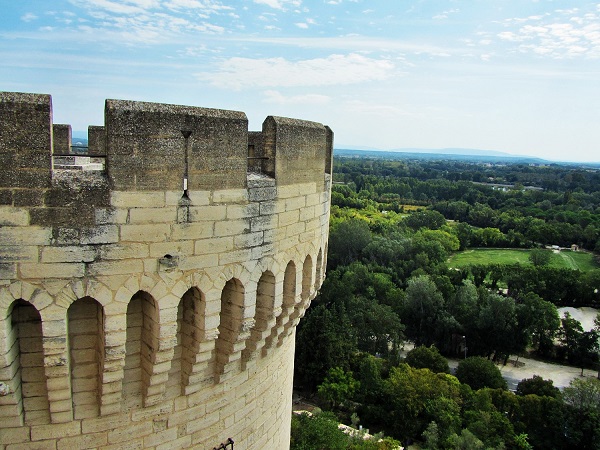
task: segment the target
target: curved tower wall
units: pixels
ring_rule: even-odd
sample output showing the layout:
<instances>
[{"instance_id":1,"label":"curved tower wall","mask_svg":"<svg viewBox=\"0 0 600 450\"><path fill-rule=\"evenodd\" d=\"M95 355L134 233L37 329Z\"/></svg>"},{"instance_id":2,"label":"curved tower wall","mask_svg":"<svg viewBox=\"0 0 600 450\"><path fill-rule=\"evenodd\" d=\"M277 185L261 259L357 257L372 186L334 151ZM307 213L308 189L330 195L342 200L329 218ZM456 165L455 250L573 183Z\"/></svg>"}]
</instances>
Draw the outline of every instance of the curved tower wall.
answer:
<instances>
[{"instance_id":1,"label":"curved tower wall","mask_svg":"<svg viewBox=\"0 0 600 450\"><path fill-rule=\"evenodd\" d=\"M0 282L0 449L127 448L213 448L231 437L237 449L286 449L289 445L295 327L319 289L324 276L329 219L332 131L319 123L268 116L261 132L248 133L245 113L192 107L107 99L104 126L90 127L88 156L74 156L69 125L53 124L50 95L0 92Z\"/></svg>"}]
</instances>

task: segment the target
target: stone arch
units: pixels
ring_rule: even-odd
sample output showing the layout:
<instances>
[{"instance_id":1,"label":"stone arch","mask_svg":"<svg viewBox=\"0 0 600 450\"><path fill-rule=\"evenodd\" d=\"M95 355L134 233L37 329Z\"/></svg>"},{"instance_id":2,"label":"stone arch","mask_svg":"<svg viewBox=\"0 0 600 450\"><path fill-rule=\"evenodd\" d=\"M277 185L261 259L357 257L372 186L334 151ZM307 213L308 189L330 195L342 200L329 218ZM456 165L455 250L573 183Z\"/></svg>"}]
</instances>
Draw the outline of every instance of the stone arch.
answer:
<instances>
[{"instance_id":1,"label":"stone arch","mask_svg":"<svg viewBox=\"0 0 600 450\"><path fill-rule=\"evenodd\" d=\"M284 272L282 304L282 311L277 318L275 325L272 330L270 335L267 339L263 351L263 357L266 353L277 342L280 335L282 334L286 324L290 317L294 308L296 300L296 266L294 261L289 261Z\"/></svg>"},{"instance_id":2,"label":"stone arch","mask_svg":"<svg viewBox=\"0 0 600 450\"><path fill-rule=\"evenodd\" d=\"M291 328L296 326L298 321L299 321L310 301L312 278L312 272L313 266L311 256L307 255L304 260L302 267L302 273L300 297L296 296L294 291L294 299L293 308L288 308L288 312L289 316L285 322L283 328L279 333L277 345L279 346L283 344L283 340L289 333Z\"/></svg>"},{"instance_id":3,"label":"stone arch","mask_svg":"<svg viewBox=\"0 0 600 450\"><path fill-rule=\"evenodd\" d=\"M159 343L159 332L158 305L152 296L144 291L138 291L131 299L127 308L126 354L123 381L123 406L126 410L144 405L150 383L150 379Z\"/></svg>"},{"instance_id":4,"label":"stone arch","mask_svg":"<svg viewBox=\"0 0 600 450\"><path fill-rule=\"evenodd\" d=\"M201 344L204 340L206 300L202 292L196 286L187 290L181 298L177 308L177 320L176 343L174 349L172 362L167 384L167 398L185 394L185 389L193 379Z\"/></svg>"},{"instance_id":5,"label":"stone arch","mask_svg":"<svg viewBox=\"0 0 600 450\"><path fill-rule=\"evenodd\" d=\"M319 248L319 250L317 258L315 276L315 281L314 288L316 292L320 289L322 281L323 259L323 253L321 248Z\"/></svg>"},{"instance_id":6,"label":"stone arch","mask_svg":"<svg viewBox=\"0 0 600 450\"><path fill-rule=\"evenodd\" d=\"M262 347L265 339L268 335L275 322L276 279L272 272L267 270L261 276L257 284L255 318L255 322L250 334L246 347L243 352L242 358L243 365L253 358L257 350Z\"/></svg>"},{"instance_id":7,"label":"stone arch","mask_svg":"<svg viewBox=\"0 0 600 450\"><path fill-rule=\"evenodd\" d=\"M103 368L104 356L104 313L101 303L90 297L84 297L73 302L67 310L69 354L70 363L71 393L74 420L95 417L100 414L100 401L102 381L101 373Z\"/></svg>"},{"instance_id":8,"label":"stone arch","mask_svg":"<svg viewBox=\"0 0 600 450\"><path fill-rule=\"evenodd\" d=\"M22 299L17 299L10 305L6 319L7 331L6 353L9 373L8 383L10 391L14 393L12 401L19 422L30 425L50 424L50 412L44 360L42 324L40 313L30 302Z\"/></svg>"},{"instance_id":9,"label":"stone arch","mask_svg":"<svg viewBox=\"0 0 600 450\"><path fill-rule=\"evenodd\" d=\"M307 302L310 297L312 285L312 277L313 265L311 256L307 255L305 259L303 264L302 275L302 283L301 298L303 303Z\"/></svg>"},{"instance_id":10,"label":"stone arch","mask_svg":"<svg viewBox=\"0 0 600 450\"><path fill-rule=\"evenodd\" d=\"M239 342L244 340L243 329L245 291L242 283L236 278L232 278L226 282L221 294L221 299L220 322L218 328L219 333L215 346L216 354L215 375L219 377L227 372L229 364L235 360L240 358L242 348L240 348Z\"/></svg>"}]
</instances>

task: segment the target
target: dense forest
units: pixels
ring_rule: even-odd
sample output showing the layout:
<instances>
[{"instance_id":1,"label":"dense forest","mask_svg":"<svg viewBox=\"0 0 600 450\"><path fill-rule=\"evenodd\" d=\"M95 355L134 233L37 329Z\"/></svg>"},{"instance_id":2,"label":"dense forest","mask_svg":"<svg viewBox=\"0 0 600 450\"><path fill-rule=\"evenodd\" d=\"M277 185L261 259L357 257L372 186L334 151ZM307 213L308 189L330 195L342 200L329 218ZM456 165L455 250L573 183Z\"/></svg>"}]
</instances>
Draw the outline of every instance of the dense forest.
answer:
<instances>
[{"instance_id":1,"label":"dense forest","mask_svg":"<svg viewBox=\"0 0 600 450\"><path fill-rule=\"evenodd\" d=\"M339 158L335 160L327 273L322 289L298 327L294 385L345 422L360 423L404 443L417 442L423 448L600 448L600 380L583 378L561 392L549 381L538 377L520 382L516 393L508 391L497 367L520 354L581 367L598 368L600 321L589 331L567 314L560 318L557 306L600 306L600 170L552 165L498 164L454 161ZM527 264L494 260L452 268L447 261L452 254L474 248L524 249L528 256ZM556 266L548 262L553 254L572 250L589 254L590 265L584 270ZM390 448L388 440L374 447L344 441L338 448ZM298 429L311 427L293 427L292 448L335 448L302 446ZM445 357L462 358L455 375L450 375ZM401 351L408 342L415 347L407 354Z\"/></svg>"}]
</instances>

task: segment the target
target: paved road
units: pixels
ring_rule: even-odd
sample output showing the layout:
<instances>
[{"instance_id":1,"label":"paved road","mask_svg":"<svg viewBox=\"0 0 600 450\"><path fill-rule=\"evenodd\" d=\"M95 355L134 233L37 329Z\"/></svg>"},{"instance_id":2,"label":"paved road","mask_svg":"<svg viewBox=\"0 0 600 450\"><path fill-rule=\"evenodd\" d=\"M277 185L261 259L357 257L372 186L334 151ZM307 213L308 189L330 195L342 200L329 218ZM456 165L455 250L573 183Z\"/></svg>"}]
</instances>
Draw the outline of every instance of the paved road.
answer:
<instances>
[{"instance_id":1,"label":"paved road","mask_svg":"<svg viewBox=\"0 0 600 450\"><path fill-rule=\"evenodd\" d=\"M509 389L514 390L519 382L523 379L530 378L534 375L538 375L545 379L552 379L555 386L561 389L569 385L572 379L580 377L581 373L581 369L569 366L547 363L527 358L519 357L517 367L513 363L512 358L506 366L499 365L498 367L509 385ZM584 369L584 377L597 377L598 373L595 371ZM450 367L454 371L460 360L449 360Z\"/></svg>"}]
</instances>

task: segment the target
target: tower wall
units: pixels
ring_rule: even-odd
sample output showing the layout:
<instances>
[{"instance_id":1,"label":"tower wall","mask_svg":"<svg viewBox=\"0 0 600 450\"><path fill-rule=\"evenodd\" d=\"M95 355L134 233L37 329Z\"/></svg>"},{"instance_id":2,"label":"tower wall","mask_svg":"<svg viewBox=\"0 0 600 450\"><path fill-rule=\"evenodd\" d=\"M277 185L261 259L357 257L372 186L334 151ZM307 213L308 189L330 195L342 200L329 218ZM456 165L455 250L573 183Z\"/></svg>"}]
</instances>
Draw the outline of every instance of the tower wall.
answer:
<instances>
[{"instance_id":1,"label":"tower wall","mask_svg":"<svg viewBox=\"0 0 600 450\"><path fill-rule=\"evenodd\" d=\"M69 148L70 127L53 125L50 95L0 93L0 158L5 168L0 174L0 449L43 448L92 448L211 449L231 437L237 449L286 449L289 443L295 327L318 290L324 277L329 220L332 132L318 123L274 117L266 118L262 133L251 133L252 159L248 159L249 143L246 115L239 112L107 99L104 126L90 127L90 157L106 156L105 170L57 169L66 165L52 164L54 144ZM53 130L64 132L53 140Z\"/></svg>"}]
</instances>

